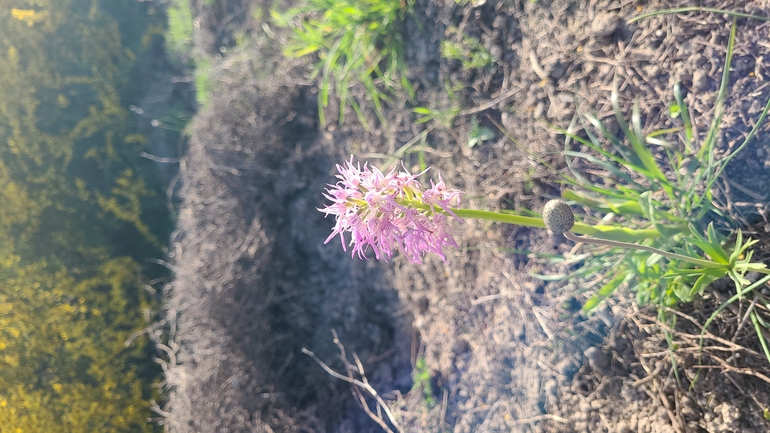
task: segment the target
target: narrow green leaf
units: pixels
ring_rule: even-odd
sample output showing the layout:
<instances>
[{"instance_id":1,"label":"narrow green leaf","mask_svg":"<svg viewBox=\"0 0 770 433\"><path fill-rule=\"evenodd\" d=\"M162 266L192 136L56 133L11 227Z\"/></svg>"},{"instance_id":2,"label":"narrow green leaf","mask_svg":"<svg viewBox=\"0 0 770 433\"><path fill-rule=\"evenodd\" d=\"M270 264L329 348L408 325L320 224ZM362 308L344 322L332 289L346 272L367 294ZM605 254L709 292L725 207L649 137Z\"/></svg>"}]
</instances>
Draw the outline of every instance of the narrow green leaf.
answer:
<instances>
[{"instance_id":1,"label":"narrow green leaf","mask_svg":"<svg viewBox=\"0 0 770 433\"><path fill-rule=\"evenodd\" d=\"M642 212L644 216L654 224L655 222L655 209L652 204L651 195L651 191L645 191L640 195L637 203Z\"/></svg>"},{"instance_id":2,"label":"narrow green leaf","mask_svg":"<svg viewBox=\"0 0 770 433\"><path fill-rule=\"evenodd\" d=\"M689 116L689 109L684 101L683 93L679 81L674 86L674 93L678 108L681 115L685 130L685 138L684 143L686 151L690 154L694 153L692 149L693 131Z\"/></svg>"},{"instance_id":3,"label":"narrow green leaf","mask_svg":"<svg viewBox=\"0 0 770 433\"><path fill-rule=\"evenodd\" d=\"M666 186L669 182L658 166L653 155L646 146L644 137L641 130L641 123L639 111L639 102L637 97L634 103L632 113L633 132L628 138L636 155L650 174Z\"/></svg>"},{"instance_id":4,"label":"narrow green leaf","mask_svg":"<svg viewBox=\"0 0 770 433\"><path fill-rule=\"evenodd\" d=\"M298 50L296 50L290 53L292 57L302 57L317 51L321 48L317 45L308 45L308 46L302 49Z\"/></svg>"},{"instance_id":5,"label":"narrow green leaf","mask_svg":"<svg viewBox=\"0 0 770 433\"><path fill-rule=\"evenodd\" d=\"M715 174L719 174L721 170L715 170L715 151L717 143L717 139L722 119L729 80L730 68L732 60L737 28L735 20L733 20L727 46L727 52L723 69L722 78L713 111L714 114L706 135L704 142L697 154L697 158L701 163L704 168L696 173L688 195L694 196L695 192L695 186L700 184L705 174L707 186L706 192L710 192L713 182L716 178ZM704 197L700 196L694 200L696 208L703 201Z\"/></svg>"},{"instance_id":6,"label":"narrow green leaf","mask_svg":"<svg viewBox=\"0 0 770 433\"><path fill-rule=\"evenodd\" d=\"M348 99L351 106L356 114L359 121L361 123L365 130L370 131L370 126L360 107L358 103L351 95Z\"/></svg>"},{"instance_id":7,"label":"narrow green leaf","mask_svg":"<svg viewBox=\"0 0 770 433\"><path fill-rule=\"evenodd\" d=\"M751 312L751 319L753 324L755 328L756 333L767 359L770 363L770 351L768 347L767 343L756 313L756 310Z\"/></svg>"},{"instance_id":8,"label":"narrow green leaf","mask_svg":"<svg viewBox=\"0 0 770 433\"><path fill-rule=\"evenodd\" d=\"M585 313L588 313L597 306L605 299L611 295L629 276L621 269L615 276L615 277L606 284L592 297L585 303L581 310Z\"/></svg>"},{"instance_id":9,"label":"narrow green leaf","mask_svg":"<svg viewBox=\"0 0 770 433\"><path fill-rule=\"evenodd\" d=\"M564 274L545 275L532 273L529 273L528 275L539 280L544 281L560 281L565 279L568 278L568 275Z\"/></svg>"},{"instance_id":10,"label":"narrow green leaf","mask_svg":"<svg viewBox=\"0 0 770 433\"><path fill-rule=\"evenodd\" d=\"M672 290L677 299L682 302L691 302L693 299L689 285L686 284L680 276L669 283L669 289Z\"/></svg>"},{"instance_id":11,"label":"narrow green leaf","mask_svg":"<svg viewBox=\"0 0 770 433\"><path fill-rule=\"evenodd\" d=\"M596 116L591 113L585 113L583 116L595 127L599 130L601 134L613 144L619 144L618 138L607 129L603 123Z\"/></svg>"},{"instance_id":12,"label":"narrow green leaf","mask_svg":"<svg viewBox=\"0 0 770 433\"><path fill-rule=\"evenodd\" d=\"M718 236L714 228L713 222L710 222L707 228L708 241L714 248L714 249L718 251L719 255L724 258L729 264L730 262L729 256L722 246Z\"/></svg>"},{"instance_id":13,"label":"narrow green leaf","mask_svg":"<svg viewBox=\"0 0 770 433\"><path fill-rule=\"evenodd\" d=\"M649 135L645 138L645 140L647 144L656 145L670 150L675 149L675 145L669 141L664 139L653 137Z\"/></svg>"},{"instance_id":14,"label":"narrow green leaf","mask_svg":"<svg viewBox=\"0 0 770 433\"><path fill-rule=\"evenodd\" d=\"M692 236L687 238L687 240L695 245L702 250L716 262L725 265L729 265L729 258L721 247L717 249L710 243L703 238L698 232L694 225L690 225L690 229Z\"/></svg>"},{"instance_id":15,"label":"narrow green leaf","mask_svg":"<svg viewBox=\"0 0 770 433\"><path fill-rule=\"evenodd\" d=\"M599 166L619 178L624 180L629 183L634 185L641 189L643 187L634 181L629 174L623 172L619 168L608 161L604 160L582 152L580 152L565 150L564 154L575 157L584 159L594 164Z\"/></svg>"},{"instance_id":16,"label":"narrow green leaf","mask_svg":"<svg viewBox=\"0 0 770 433\"><path fill-rule=\"evenodd\" d=\"M700 276L692 287L689 294L691 298L697 294L701 295L708 285L717 279L725 275L716 275L712 273L705 273Z\"/></svg>"},{"instance_id":17,"label":"narrow green leaf","mask_svg":"<svg viewBox=\"0 0 770 433\"><path fill-rule=\"evenodd\" d=\"M730 269L727 274L733 281L736 285L738 287L742 287L747 285L751 283L742 273L738 273L735 269Z\"/></svg>"},{"instance_id":18,"label":"narrow green leaf","mask_svg":"<svg viewBox=\"0 0 770 433\"><path fill-rule=\"evenodd\" d=\"M636 201L613 198L601 197L594 197L587 194L569 189L567 189L561 194L564 199L577 202L600 212L607 213L612 212L624 215L630 214L643 215L643 213Z\"/></svg>"}]
</instances>

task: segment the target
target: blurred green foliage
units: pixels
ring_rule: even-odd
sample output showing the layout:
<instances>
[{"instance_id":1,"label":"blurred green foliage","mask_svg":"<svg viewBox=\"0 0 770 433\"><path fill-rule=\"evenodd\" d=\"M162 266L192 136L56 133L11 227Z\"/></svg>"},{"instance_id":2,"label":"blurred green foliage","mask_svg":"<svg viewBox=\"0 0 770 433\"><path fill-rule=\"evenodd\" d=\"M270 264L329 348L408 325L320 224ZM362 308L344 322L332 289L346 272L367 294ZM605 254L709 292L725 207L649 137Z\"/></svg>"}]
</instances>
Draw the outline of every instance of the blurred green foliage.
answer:
<instances>
[{"instance_id":1,"label":"blurred green foliage","mask_svg":"<svg viewBox=\"0 0 770 433\"><path fill-rule=\"evenodd\" d=\"M211 73L211 63L207 57L203 55L199 55L194 58L196 101L201 106L205 106L210 100L213 84Z\"/></svg>"},{"instance_id":2,"label":"blurred green foliage","mask_svg":"<svg viewBox=\"0 0 770 433\"><path fill-rule=\"evenodd\" d=\"M193 37L194 29L194 21L192 7L190 0L171 0L166 10L168 23L164 36L166 51L171 59L184 68L193 71L196 101L200 107L204 106L209 102L213 86L211 75L212 69L211 61L206 53L194 49ZM204 4L211 7L216 0L205 0Z\"/></svg>"},{"instance_id":3,"label":"blurred green foliage","mask_svg":"<svg viewBox=\"0 0 770 433\"><path fill-rule=\"evenodd\" d=\"M126 341L145 326L144 311L154 306L143 286L140 258L159 255L167 222L164 201L152 186L151 164L137 157L146 140L138 133L121 97L135 59L164 28L158 19L146 18L148 6L133 2L78 0L38 0L31 2L13 0L0 2L0 214L0 431L47 432L152 432L158 428L147 423L157 371L149 359L147 338L140 337L127 347Z\"/></svg>"},{"instance_id":4,"label":"blurred green foliage","mask_svg":"<svg viewBox=\"0 0 770 433\"><path fill-rule=\"evenodd\" d=\"M431 375L425 358L421 357L416 360L415 368L413 372L413 385L412 390L421 390L425 405L429 408L435 406L436 402L431 384Z\"/></svg>"},{"instance_id":5,"label":"blurred green foliage","mask_svg":"<svg viewBox=\"0 0 770 433\"><path fill-rule=\"evenodd\" d=\"M193 28L193 18L190 4L190 0L172 0L167 10L168 22L168 26L165 37L167 52L185 57L192 48Z\"/></svg>"},{"instance_id":6,"label":"blurred green foliage","mask_svg":"<svg viewBox=\"0 0 770 433\"><path fill-rule=\"evenodd\" d=\"M408 69L404 58L405 42L402 33L405 19L412 11L414 0L310 0L285 11L274 8L270 14L276 26L292 28L292 40L283 50L288 56L299 57L317 53L318 61L313 69L312 77L320 76L318 106L320 123L325 126L325 110L329 103L331 94L335 93L339 103L339 123L344 124L346 107L351 107L364 127L370 129L363 111L367 102L383 125L387 123L383 113L382 103L391 101L395 91L400 88L406 91L410 98L414 98L415 91L408 77ZM355 98L349 90L354 84L361 84L366 91L366 98Z\"/></svg>"},{"instance_id":7,"label":"blurred green foliage","mask_svg":"<svg viewBox=\"0 0 770 433\"><path fill-rule=\"evenodd\" d=\"M487 48L476 38L468 35L462 34L459 38L443 40L441 43L441 54L444 58L456 60L460 61L464 70L477 69L482 69L488 67L493 64L493 57ZM447 31L450 33L457 33L457 29L452 28Z\"/></svg>"}]
</instances>

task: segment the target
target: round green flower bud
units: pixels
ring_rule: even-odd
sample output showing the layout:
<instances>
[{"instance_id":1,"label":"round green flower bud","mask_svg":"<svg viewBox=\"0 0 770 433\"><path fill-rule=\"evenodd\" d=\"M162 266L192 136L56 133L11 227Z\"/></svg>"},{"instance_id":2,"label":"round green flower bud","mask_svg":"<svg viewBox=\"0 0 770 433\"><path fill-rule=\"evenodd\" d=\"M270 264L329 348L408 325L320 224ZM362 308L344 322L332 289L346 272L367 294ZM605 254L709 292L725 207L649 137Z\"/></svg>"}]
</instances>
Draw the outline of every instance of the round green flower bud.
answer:
<instances>
[{"instance_id":1,"label":"round green flower bud","mask_svg":"<svg viewBox=\"0 0 770 433\"><path fill-rule=\"evenodd\" d=\"M575 221L573 213L569 205L562 200L555 199L546 203L542 215L544 223L549 231L555 234L561 234L570 230L573 226Z\"/></svg>"}]
</instances>

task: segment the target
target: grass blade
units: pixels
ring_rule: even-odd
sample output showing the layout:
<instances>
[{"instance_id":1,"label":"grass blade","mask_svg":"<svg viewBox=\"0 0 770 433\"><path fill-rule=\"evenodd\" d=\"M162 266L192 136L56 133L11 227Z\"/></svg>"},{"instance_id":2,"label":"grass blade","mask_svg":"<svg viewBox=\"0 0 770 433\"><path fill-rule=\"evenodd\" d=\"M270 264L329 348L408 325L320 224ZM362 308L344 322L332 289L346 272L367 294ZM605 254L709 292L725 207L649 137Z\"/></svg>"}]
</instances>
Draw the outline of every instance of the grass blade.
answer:
<instances>
[{"instance_id":1,"label":"grass blade","mask_svg":"<svg viewBox=\"0 0 770 433\"><path fill-rule=\"evenodd\" d=\"M770 351L768 348L762 329L755 311L752 311L750 315L751 319L756 331L757 337L759 340L767 359L770 363Z\"/></svg>"},{"instance_id":2,"label":"grass blade","mask_svg":"<svg viewBox=\"0 0 770 433\"><path fill-rule=\"evenodd\" d=\"M588 313L597 306L605 299L611 295L620 285L628 279L631 274L627 274L622 267L617 273L613 279L606 284L593 296L586 302L582 308L583 313Z\"/></svg>"},{"instance_id":3,"label":"grass blade","mask_svg":"<svg viewBox=\"0 0 770 433\"><path fill-rule=\"evenodd\" d=\"M708 130L706 138L701 148L696 155L697 158L705 168L698 171L692 184L689 194L692 198L696 188L701 182L705 173L707 183L712 185L714 177L714 162L717 137L720 127L722 118L729 80L730 69L733 53L737 28L735 21L733 19L727 50L722 78L714 110L714 116ZM703 195L694 201L694 207L696 207L702 202ZM706 160L704 164L704 155Z\"/></svg>"},{"instance_id":4,"label":"grass blade","mask_svg":"<svg viewBox=\"0 0 770 433\"><path fill-rule=\"evenodd\" d=\"M739 290L738 292L718 307L705 322L701 331L699 347L702 351L706 331L710 325L723 310L743 296L770 281L770 275L767 275L749 286Z\"/></svg>"},{"instance_id":5,"label":"grass blade","mask_svg":"<svg viewBox=\"0 0 770 433\"><path fill-rule=\"evenodd\" d=\"M687 238L686 241L693 244L702 250L713 260L718 263L726 265L729 265L729 258L721 247L718 249L700 235L697 230L692 224L690 228L692 236Z\"/></svg>"},{"instance_id":6,"label":"grass blade","mask_svg":"<svg viewBox=\"0 0 770 433\"><path fill-rule=\"evenodd\" d=\"M680 84L677 82L674 86L674 94L684 126L685 132L685 138L684 143L686 151L691 154L695 154L692 149L693 135L693 130L689 115L689 108L685 103Z\"/></svg>"},{"instance_id":7,"label":"grass blade","mask_svg":"<svg viewBox=\"0 0 770 433\"><path fill-rule=\"evenodd\" d=\"M769 99L756 123L750 132L739 147L728 156L721 164L716 173L707 185L707 190L710 190L717 177L718 179L725 168L732 158L745 148L745 147L754 136L764 121L770 109L770 99Z\"/></svg>"}]
</instances>

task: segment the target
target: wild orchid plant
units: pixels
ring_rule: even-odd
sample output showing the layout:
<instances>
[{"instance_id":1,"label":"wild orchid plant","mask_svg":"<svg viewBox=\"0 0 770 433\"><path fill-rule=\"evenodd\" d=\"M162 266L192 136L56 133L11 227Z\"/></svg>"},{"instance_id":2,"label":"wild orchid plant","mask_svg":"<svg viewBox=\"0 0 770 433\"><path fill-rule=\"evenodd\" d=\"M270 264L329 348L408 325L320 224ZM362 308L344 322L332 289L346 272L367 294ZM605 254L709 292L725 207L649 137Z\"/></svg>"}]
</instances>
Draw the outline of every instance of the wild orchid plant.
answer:
<instances>
[{"instance_id":1,"label":"wild orchid plant","mask_svg":"<svg viewBox=\"0 0 770 433\"><path fill-rule=\"evenodd\" d=\"M446 263L445 248L458 246L452 235L450 220L462 221L471 218L547 229L554 234L561 234L575 242L642 251L659 258L665 258L678 265L668 267L663 278L687 284L690 291L698 292L717 278L730 276L740 288L749 284L744 275L750 271L770 274L764 264L751 262L751 252L747 250L757 241L748 240L743 242L740 230L737 235L735 248L729 253L724 249L710 224L707 241L695 231L685 239L711 257L706 259L692 246L673 252L631 242L659 237L678 228L659 225L648 229L629 229L576 223L570 206L562 200L553 200L547 203L540 218L514 214L460 208L463 191L447 188L440 174L436 183L432 179L430 188L424 188L417 179L424 173L412 174L402 165L403 171L397 172L395 168L386 174L366 163L362 166L352 158L343 165L337 165L339 182L328 187L324 195L332 203L319 211L335 216L336 224L326 243L339 234L344 249L346 249L345 234L349 232L353 255L365 260L370 249L376 259L388 260L399 250L411 262L421 264L426 253L435 253ZM589 234L595 237L576 236L572 234Z\"/></svg>"},{"instance_id":2,"label":"wild orchid plant","mask_svg":"<svg viewBox=\"0 0 770 433\"><path fill-rule=\"evenodd\" d=\"M540 218L514 214L460 208L462 191L447 188L440 174L437 182L431 181L431 187L425 190L417 179L424 173L412 174L402 165L403 171L396 173L395 168L386 174L368 164L354 163L353 156L343 165L337 165L339 182L328 187L324 196L333 202L319 211L336 217L336 224L326 243L339 234L345 250L345 233L351 233L352 254L366 260L369 247L377 259L389 260L395 251L401 251L413 263L421 263L425 253L433 252L446 261L444 247L457 247L449 225L450 218L461 222L465 217L546 229L546 223ZM591 226L576 222L572 229L575 233L593 235L599 238L620 241L634 241L661 236L657 229L630 229L613 227Z\"/></svg>"}]
</instances>

